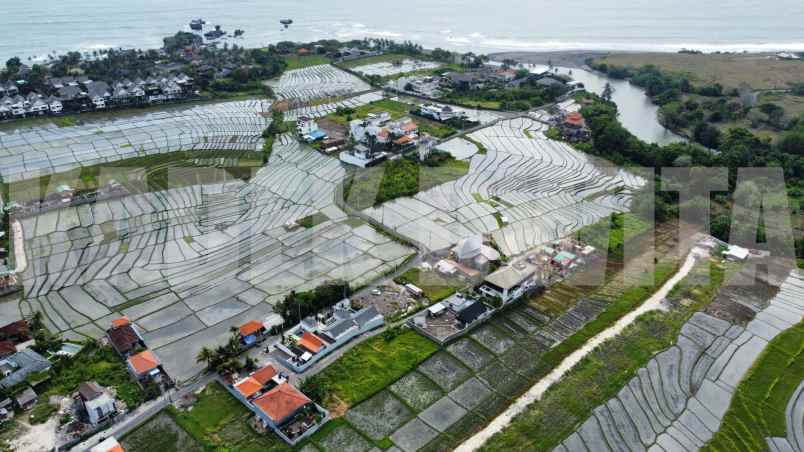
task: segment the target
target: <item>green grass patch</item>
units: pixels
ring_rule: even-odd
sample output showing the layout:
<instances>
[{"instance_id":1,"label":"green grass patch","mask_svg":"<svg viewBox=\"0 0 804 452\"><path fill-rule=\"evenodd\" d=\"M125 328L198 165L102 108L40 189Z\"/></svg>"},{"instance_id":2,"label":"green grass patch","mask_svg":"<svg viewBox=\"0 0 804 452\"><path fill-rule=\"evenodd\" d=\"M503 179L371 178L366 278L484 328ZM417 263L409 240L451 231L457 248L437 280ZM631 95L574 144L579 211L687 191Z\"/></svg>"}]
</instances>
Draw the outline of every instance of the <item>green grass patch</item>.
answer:
<instances>
[{"instance_id":1,"label":"green grass patch","mask_svg":"<svg viewBox=\"0 0 804 452\"><path fill-rule=\"evenodd\" d=\"M530 139L533 139L533 137L529 129L523 129L523 132L526 137Z\"/></svg>"},{"instance_id":2,"label":"green grass patch","mask_svg":"<svg viewBox=\"0 0 804 452\"><path fill-rule=\"evenodd\" d=\"M399 284L412 284L420 288L431 302L438 302L450 296L459 290L467 287L467 284L455 278L450 278L433 271L425 271L418 268L411 268L403 274L394 279Z\"/></svg>"},{"instance_id":3,"label":"green grass patch","mask_svg":"<svg viewBox=\"0 0 804 452\"><path fill-rule=\"evenodd\" d=\"M51 405L46 399L44 399L37 402L37 403L31 411L28 417L29 424L35 425L44 423L50 419L59 409L56 405Z\"/></svg>"},{"instance_id":4,"label":"green grass patch","mask_svg":"<svg viewBox=\"0 0 804 452\"><path fill-rule=\"evenodd\" d=\"M99 347L93 343L87 343L81 351L71 358L61 358L59 363L52 368L50 381L44 393L39 396L44 399L54 395L69 396L76 391L80 383L88 381L97 381L101 386L113 388L117 391L117 398L124 401L131 410L145 401L145 395L141 388L132 381L125 364L110 346Z\"/></svg>"},{"instance_id":5,"label":"green grass patch","mask_svg":"<svg viewBox=\"0 0 804 452\"><path fill-rule=\"evenodd\" d=\"M121 444L126 451L135 452L202 452L204 448L176 423L170 415L163 411L120 439Z\"/></svg>"},{"instance_id":6,"label":"green grass patch","mask_svg":"<svg viewBox=\"0 0 804 452\"><path fill-rule=\"evenodd\" d=\"M314 385L319 388L327 405L344 403L348 406L352 406L370 397L414 369L419 364L439 350L435 343L411 330L405 330L400 332L376 336L354 347L320 373L310 378L305 382L305 386Z\"/></svg>"},{"instance_id":7,"label":"green grass patch","mask_svg":"<svg viewBox=\"0 0 804 452\"><path fill-rule=\"evenodd\" d=\"M804 360L801 355L804 348L804 323L800 323L776 337L754 364L747 375L738 386L729 408L724 417L720 429L701 451L716 452L736 450L763 451L767 449L765 438L772 437L787 437L785 412L791 397L804 377Z\"/></svg>"},{"instance_id":8,"label":"green grass patch","mask_svg":"<svg viewBox=\"0 0 804 452\"><path fill-rule=\"evenodd\" d=\"M290 451L289 447L273 434L259 434L249 426L249 421L254 415L224 389L219 383L215 382L210 384L199 394L196 402L190 411L184 411L169 407L168 413L178 425L207 450L258 451Z\"/></svg>"},{"instance_id":9,"label":"green grass patch","mask_svg":"<svg viewBox=\"0 0 804 452\"><path fill-rule=\"evenodd\" d=\"M472 138L471 138L467 135L466 135L462 137L462 138L470 142L476 146L478 150L478 154L482 155L486 155L487 153L487 148L480 142Z\"/></svg>"},{"instance_id":10,"label":"green grass patch","mask_svg":"<svg viewBox=\"0 0 804 452\"><path fill-rule=\"evenodd\" d=\"M609 222L601 221L585 227L576 232L576 236L581 242L589 244L595 247L599 250L608 250L608 258L621 262L624 258L624 243L626 239L631 239L647 231L651 225L647 222L635 215L630 213L623 214L619 213L611 216Z\"/></svg>"},{"instance_id":11,"label":"green grass patch","mask_svg":"<svg viewBox=\"0 0 804 452\"><path fill-rule=\"evenodd\" d=\"M722 266L703 261L685 281L694 282L698 273L709 269L711 277L705 285L690 285L676 291L672 298L690 295L694 303L686 306L679 305L669 311L654 311L641 316L620 335L602 344L584 358L540 399L515 418L510 425L487 442L481 450L486 451L519 450L552 450L590 416L595 408L615 396L630 379L657 353L674 344L681 328L692 315L712 301L725 279L726 271ZM655 290L635 288L616 301L594 321L542 357L542 376L588 340L644 301ZM672 267L657 268L664 278L657 277L657 288L673 274Z\"/></svg>"},{"instance_id":12,"label":"green grass patch","mask_svg":"<svg viewBox=\"0 0 804 452\"><path fill-rule=\"evenodd\" d=\"M320 55L308 55L304 56L296 55L291 55L283 57L287 65L286 70L291 70L304 68L319 65L329 64L330 60L326 56Z\"/></svg>"},{"instance_id":13,"label":"green grass patch","mask_svg":"<svg viewBox=\"0 0 804 452\"><path fill-rule=\"evenodd\" d=\"M357 171L352 178L345 191L345 196L349 204L358 209L379 205L387 201L406 196L411 196L436 186L461 177L469 171L469 163L451 158L444 160L433 166L423 165L408 159L404 158L385 162L384 165Z\"/></svg>"},{"instance_id":14,"label":"green grass patch","mask_svg":"<svg viewBox=\"0 0 804 452\"><path fill-rule=\"evenodd\" d=\"M297 223L306 229L310 229L317 225L321 224L329 220L327 216L320 212L315 213L307 216L297 220Z\"/></svg>"}]
</instances>

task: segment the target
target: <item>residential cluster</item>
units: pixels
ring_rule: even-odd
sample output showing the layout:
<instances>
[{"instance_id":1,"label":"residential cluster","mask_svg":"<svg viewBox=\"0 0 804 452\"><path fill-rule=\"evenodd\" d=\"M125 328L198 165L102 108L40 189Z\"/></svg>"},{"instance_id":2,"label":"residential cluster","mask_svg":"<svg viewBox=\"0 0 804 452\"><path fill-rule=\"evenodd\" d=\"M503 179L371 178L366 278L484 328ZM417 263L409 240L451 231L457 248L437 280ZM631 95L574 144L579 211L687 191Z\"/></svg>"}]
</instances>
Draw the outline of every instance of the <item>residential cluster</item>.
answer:
<instances>
[{"instance_id":1,"label":"residential cluster","mask_svg":"<svg viewBox=\"0 0 804 452\"><path fill-rule=\"evenodd\" d=\"M107 330L106 337L109 343L126 362L127 368L133 380L145 389L153 387L161 392L173 386L173 383L163 367L159 359L154 352L148 349L136 326L131 323L127 317L122 317L111 322L111 328Z\"/></svg>"},{"instance_id":2,"label":"residential cluster","mask_svg":"<svg viewBox=\"0 0 804 452\"><path fill-rule=\"evenodd\" d=\"M109 82L93 80L86 76L51 77L46 80L44 93L27 89L27 84L23 81L0 84L0 120L47 115L57 115L69 112L77 112L94 111L122 107L157 104L190 98L197 95L193 79L181 73L176 75L168 75L157 77L139 78L132 80L126 79Z\"/></svg>"},{"instance_id":3,"label":"residential cluster","mask_svg":"<svg viewBox=\"0 0 804 452\"><path fill-rule=\"evenodd\" d=\"M288 378L271 365L267 365L235 381L224 384L231 394L255 414L259 428L272 431L285 442L291 445L296 445L305 438L311 435L330 419L329 413L288 382Z\"/></svg>"},{"instance_id":4,"label":"residential cluster","mask_svg":"<svg viewBox=\"0 0 804 452\"><path fill-rule=\"evenodd\" d=\"M435 140L427 134L420 134L419 127L414 120L407 116L393 121L389 112L380 112L378 113L369 113L364 119L355 119L350 122L350 137L354 145L351 149L340 154L340 160L345 163L364 168L373 166L387 159L393 154L420 147L430 148Z\"/></svg>"},{"instance_id":5,"label":"residential cluster","mask_svg":"<svg viewBox=\"0 0 804 452\"><path fill-rule=\"evenodd\" d=\"M567 239L543 246L519 261L508 265L500 265L501 254L490 245L485 243L480 235L462 240L444 256L433 263L428 262L422 263L422 269L461 279L472 283L475 289L469 292L457 293L419 313L409 320L408 324L422 334L441 344L445 344L463 335L499 310L526 295L543 291L545 286L568 276L593 258L595 248ZM409 291L422 291L414 286Z\"/></svg>"},{"instance_id":6,"label":"residential cluster","mask_svg":"<svg viewBox=\"0 0 804 452\"><path fill-rule=\"evenodd\" d=\"M373 305L357 310L353 309L349 299L345 299L335 305L332 309L304 319L298 324L286 331L281 342L276 346L273 355L279 362L294 372L301 373L354 338L384 325L384 318Z\"/></svg>"}]
</instances>

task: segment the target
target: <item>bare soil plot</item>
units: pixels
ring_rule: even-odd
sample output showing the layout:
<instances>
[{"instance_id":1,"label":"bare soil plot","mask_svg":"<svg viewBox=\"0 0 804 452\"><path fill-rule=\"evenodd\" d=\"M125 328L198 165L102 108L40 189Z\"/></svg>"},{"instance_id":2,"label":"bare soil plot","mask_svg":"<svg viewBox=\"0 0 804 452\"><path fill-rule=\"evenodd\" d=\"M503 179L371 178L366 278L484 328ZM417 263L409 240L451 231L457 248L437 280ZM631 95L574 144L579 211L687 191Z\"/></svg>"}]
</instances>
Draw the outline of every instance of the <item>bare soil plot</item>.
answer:
<instances>
[{"instance_id":1,"label":"bare soil plot","mask_svg":"<svg viewBox=\"0 0 804 452\"><path fill-rule=\"evenodd\" d=\"M633 54L616 54L595 60L619 66L639 67L650 64L655 65L665 70L691 74L694 82L701 85L717 82L731 88L738 87L745 82L755 90L772 89L788 89L790 83L802 82L804 78L804 62L779 60L768 54L697 55L689 54L655 53L637 53Z\"/></svg>"},{"instance_id":2,"label":"bare soil plot","mask_svg":"<svg viewBox=\"0 0 804 452\"><path fill-rule=\"evenodd\" d=\"M352 424L374 440L380 440L388 436L408 420L413 417L413 413L406 406L387 391L383 391L351 409L347 412L346 417Z\"/></svg>"},{"instance_id":3,"label":"bare soil plot","mask_svg":"<svg viewBox=\"0 0 804 452\"><path fill-rule=\"evenodd\" d=\"M436 354L420 365L418 370L428 377L441 387L444 391L450 391L468 378L471 374L470 370L463 365L453 356L443 351Z\"/></svg>"},{"instance_id":4,"label":"bare soil plot","mask_svg":"<svg viewBox=\"0 0 804 452\"><path fill-rule=\"evenodd\" d=\"M391 384L390 390L411 407L418 411L424 410L436 401L440 399L444 394L438 386L432 381L421 373L415 371L406 375L392 385Z\"/></svg>"}]
</instances>

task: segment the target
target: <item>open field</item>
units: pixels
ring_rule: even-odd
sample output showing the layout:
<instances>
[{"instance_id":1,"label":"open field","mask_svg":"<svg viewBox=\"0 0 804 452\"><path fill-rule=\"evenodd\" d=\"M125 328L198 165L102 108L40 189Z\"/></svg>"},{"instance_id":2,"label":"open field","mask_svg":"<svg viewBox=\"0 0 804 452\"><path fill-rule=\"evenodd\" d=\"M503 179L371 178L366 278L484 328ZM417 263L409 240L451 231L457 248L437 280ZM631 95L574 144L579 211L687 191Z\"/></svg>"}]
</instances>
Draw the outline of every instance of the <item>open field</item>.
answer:
<instances>
[{"instance_id":1,"label":"open field","mask_svg":"<svg viewBox=\"0 0 804 452\"><path fill-rule=\"evenodd\" d=\"M621 54L613 54L594 60L618 66L640 67L651 64L668 71L689 74L694 85L704 85L717 82L728 88L737 88L745 82L754 90L787 89L791 83L804 82L804 62L779 60L768 54L705 54L701 55L664 53L625 53Z\"/></svg>"},{"instance_id":2,"label":"open field","mask_svg":"<svg viewBox=\"0 0 804 452\"><path fill-rule=\"evenodd\" d=\"M356 71L368 76L391 77L413 72L426 71L431 71L440 67L440 63L419 60L408 57L402 57L388 61L377 61L357 66L351 67Z\"/></svg>"},{"instance_id":3,"label":"open field","mask_svg":"<svg viewBox=\"0 0 804 452\"><path fill-rule=\"evenodd\" d=\"M339 63L342 67L359 70L360 66L372 65L380 63L392 63L396 61L401 61L412 58L410 56L402 54L387 53L381 55L371 56L363 58L355 59Z\"/></svg>"}]
</instances>

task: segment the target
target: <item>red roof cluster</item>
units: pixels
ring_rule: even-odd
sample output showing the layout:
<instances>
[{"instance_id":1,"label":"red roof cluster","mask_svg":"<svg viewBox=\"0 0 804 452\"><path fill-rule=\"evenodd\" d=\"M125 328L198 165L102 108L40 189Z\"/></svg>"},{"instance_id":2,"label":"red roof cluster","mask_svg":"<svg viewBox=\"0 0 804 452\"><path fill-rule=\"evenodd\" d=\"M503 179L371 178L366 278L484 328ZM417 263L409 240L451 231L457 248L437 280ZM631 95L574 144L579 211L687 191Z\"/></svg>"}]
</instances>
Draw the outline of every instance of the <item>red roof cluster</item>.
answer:
<instances>
[{"instance_id":1,"label":"red roof cluster","mask_svg":"<svg viewBox=\"0 0 804 452\"><path fill-rule=\"evenodd\" d=\"M572 112L567 115L565 119L565 122L569 124L578 126L582 126L585 124L583 116L578 112Z\"/></svg>"}]
</instances>

